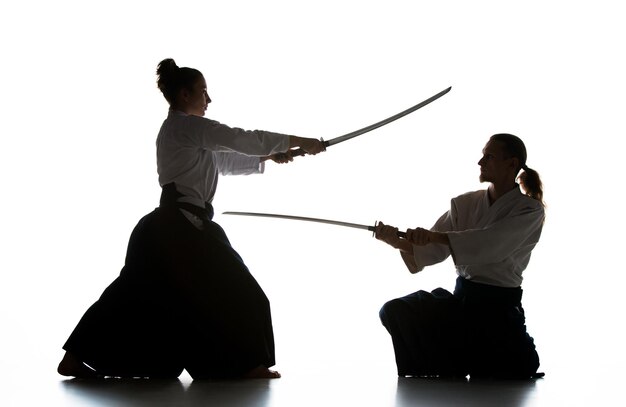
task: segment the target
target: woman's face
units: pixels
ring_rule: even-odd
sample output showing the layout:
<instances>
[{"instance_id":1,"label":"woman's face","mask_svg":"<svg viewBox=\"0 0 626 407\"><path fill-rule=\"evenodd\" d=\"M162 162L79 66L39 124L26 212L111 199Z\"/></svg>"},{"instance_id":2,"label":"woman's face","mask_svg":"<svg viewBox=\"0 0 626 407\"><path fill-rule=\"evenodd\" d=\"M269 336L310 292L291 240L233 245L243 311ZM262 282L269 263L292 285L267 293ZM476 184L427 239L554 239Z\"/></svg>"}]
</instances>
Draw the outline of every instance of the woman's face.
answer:
<instances>
[{"instance_id":1,"label":"woman's face","mask_svg":"<svg viewBox=\"0 0 626 407\"><path fill-rule=\"evenodd\" d=\"M185 100L186 104L186 108L185 110L187 114L199 116L204 116L209 103L211 103L211 100L207 92L207 87L206 82L203 76L200 76L192 88L193 89L188 90Z\"/></svg>"}]
</instances>

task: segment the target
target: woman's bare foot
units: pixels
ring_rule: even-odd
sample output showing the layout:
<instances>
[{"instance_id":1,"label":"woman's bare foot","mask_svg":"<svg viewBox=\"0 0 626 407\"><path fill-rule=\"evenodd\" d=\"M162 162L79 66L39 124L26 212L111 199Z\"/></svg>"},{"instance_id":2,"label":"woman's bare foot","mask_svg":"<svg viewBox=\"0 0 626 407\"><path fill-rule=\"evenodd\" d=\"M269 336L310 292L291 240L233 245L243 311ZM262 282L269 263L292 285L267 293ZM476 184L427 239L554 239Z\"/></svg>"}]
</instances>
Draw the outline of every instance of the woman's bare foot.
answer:
<instances>
[{"instance_id":1,"label":"woman's bare foot","mask_svg":"<svg viewBox=\"0 0 626 407\"><path fill-rule=\"evenodd\" d=\"M64 376L72 376L78 378L94 378L98 376L94 370L90 368L81 361L73 354L67 351L64 356L57 369L58 373Z\"/></svg>"},{"instance_id":2,"label":"woman's bare foot","mask_svg":"<svg viewBox=\"0 0 626 407\"><path fill-rule=\"evenodd\" d=\"M262 365L260 365L246 373L244 376L245 379L269 379L280 378L281 376L279 372L271 370Z\"/></svg>"}]
</instances>

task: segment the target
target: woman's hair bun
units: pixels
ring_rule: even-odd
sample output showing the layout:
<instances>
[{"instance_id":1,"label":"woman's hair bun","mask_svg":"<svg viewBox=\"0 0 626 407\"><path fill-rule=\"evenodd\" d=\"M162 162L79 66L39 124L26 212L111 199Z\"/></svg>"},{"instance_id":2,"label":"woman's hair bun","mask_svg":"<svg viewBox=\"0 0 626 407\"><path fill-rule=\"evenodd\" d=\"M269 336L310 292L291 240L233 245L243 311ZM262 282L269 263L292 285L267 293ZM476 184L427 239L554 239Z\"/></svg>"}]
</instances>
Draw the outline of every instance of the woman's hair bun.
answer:
<instances>
[{"instance_id":1,"label":"woman's hair bun","mask_svg":"<svg viewBox=\"0 0 626 407\"><path fill-rule=\"evenodd\" d=\"M174 60L175 59L170 58L162 60L158 65L157 70L157 75L162 76L167 76L167 75L172 73L179 68L176 64Z\"/></svg>"}]
</instances>

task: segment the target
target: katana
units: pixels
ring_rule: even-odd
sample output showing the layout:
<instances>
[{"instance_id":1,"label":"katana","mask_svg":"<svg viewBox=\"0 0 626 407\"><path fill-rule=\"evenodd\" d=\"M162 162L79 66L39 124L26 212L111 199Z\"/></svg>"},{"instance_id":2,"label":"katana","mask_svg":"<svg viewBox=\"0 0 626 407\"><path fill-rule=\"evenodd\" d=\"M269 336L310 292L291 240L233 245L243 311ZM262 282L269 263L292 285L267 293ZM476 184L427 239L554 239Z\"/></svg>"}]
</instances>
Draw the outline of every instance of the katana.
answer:
<instances>
[{"instance_id":1,"label":"katana","mask_svg":"<svg viewBox=\"0 0 626 407\"><path fill-rule=\"evenodd\" d=\"M373 232L376 230L376 225L372 226L347 222L332 220L317 218L289 215L265 213L247 212L227 211L222 214L229 215L247 216L273 218L281 219L303 221L313 222L340 226L367 230ZM406 233L398 231L398 236L406 239Z\"/></svg>"},{"instance_id":2,"label":"katana","mask_svg":"<svg viewBox=\"0 0 626 407\"><path fill-rule=\"evenodd\" d=\"M421 108L440 98L451 90L451 86L419 103L407 109L388 118L363 128L326 141L322 140L325 146L328 147L356 137L392 122ZM291 157L300 156L306 154L301 148L290 151Z\"/></svg>"}]
</instances>

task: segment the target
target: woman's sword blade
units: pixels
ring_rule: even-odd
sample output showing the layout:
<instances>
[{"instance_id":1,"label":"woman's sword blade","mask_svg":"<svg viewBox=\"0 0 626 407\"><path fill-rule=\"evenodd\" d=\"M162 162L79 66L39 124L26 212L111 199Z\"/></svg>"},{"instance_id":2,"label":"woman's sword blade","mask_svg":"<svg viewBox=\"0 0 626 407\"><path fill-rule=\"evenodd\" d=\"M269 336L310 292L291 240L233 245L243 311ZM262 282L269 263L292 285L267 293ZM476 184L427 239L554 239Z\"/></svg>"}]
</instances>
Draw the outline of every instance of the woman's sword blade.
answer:
<instances>
[{"instance_id":1,"label":"woman's sword blade","mask_svg":"<svg viewBox=\"0 0 626 407\"><path fill-rule=\"evenodd\" d=\"M363 128L324 142L328 146L334 145L361 135L390 123L419 109L438 99L442 96L448 93L451 89L451 86L423 101L397 114L386 119Z\"/></svg>"}]
</instances>

